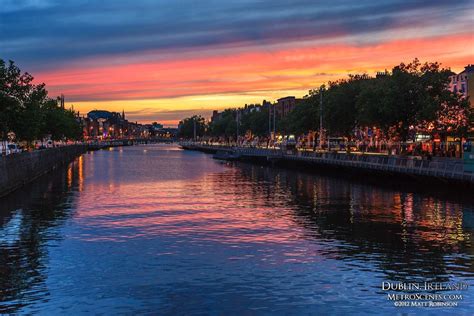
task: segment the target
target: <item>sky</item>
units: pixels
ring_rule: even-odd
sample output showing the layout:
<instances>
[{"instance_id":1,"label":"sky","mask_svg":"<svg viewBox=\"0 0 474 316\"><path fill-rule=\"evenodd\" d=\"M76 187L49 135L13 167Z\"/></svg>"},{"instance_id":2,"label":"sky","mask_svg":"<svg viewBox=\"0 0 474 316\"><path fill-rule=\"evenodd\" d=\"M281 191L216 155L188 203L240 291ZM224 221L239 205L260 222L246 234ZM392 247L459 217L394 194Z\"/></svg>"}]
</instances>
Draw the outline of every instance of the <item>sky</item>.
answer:
<instances>
[{"instance_id":1,"label":"sky","mask_svg":"<svg viewBox=\"0 0 474 316\"><path fill-rule=\"evenodd\" d=\"M102 0L0 0L0 58L14 61L23 70L33 74L37 83L44 82L51 96L65 95L67 105L84 114L93 109L125 112L128 119L141 122L157 121L174 127L180 119L195 114L208 116L215 110L274 100L289 95L301 97L322 84L358 73L373 74L418 57L421 61L437 61L456 72L474 61L474 0L441 1L361 0L356 1L280 0L253 1L247 0Z\"/></svg>"}]
</instances>

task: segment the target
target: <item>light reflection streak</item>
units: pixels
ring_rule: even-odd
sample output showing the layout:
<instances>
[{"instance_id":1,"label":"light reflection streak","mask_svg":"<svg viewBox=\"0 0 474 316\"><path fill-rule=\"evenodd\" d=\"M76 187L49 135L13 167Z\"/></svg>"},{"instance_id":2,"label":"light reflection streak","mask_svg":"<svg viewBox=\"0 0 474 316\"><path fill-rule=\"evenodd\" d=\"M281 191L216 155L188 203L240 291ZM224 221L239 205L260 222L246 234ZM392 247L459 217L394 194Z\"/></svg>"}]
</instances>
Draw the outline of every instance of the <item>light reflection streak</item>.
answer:
<instances>
[{"instance_id":1,"label":"light reflection streak","mask_svg":"<svg viewBox=\"0 0 474 316\"><path fill-rule=\"evenodd\" d=\"M67 173L67 187L69 190L72 186L73 180L73 166L72 164L68 166Z\"/></svg>"},{"instance_id":2,"label":"light reflection streak","mask_svg":"<svg viewBox=\"0 0 474 316\"><path fill-rule=\"evenodd\" d=\"M84 189L84 159L82 155L78 158L78 188L79 192L82 192Z\"/></svg>"}]
</instances>

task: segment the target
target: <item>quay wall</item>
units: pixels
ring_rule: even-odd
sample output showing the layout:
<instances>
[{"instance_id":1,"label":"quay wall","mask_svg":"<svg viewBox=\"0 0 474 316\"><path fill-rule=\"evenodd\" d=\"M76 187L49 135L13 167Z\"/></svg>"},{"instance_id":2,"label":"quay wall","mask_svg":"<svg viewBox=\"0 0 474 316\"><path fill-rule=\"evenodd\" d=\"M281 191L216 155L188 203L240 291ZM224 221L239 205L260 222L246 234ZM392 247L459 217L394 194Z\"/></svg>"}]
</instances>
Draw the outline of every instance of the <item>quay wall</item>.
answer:
<instances>
[{"instance_id":1,"label":"quay wall","mask_svg":"<svg viewBox=\"0 0 474 316\"><path fill-rule=\"evenodd\" d=\"M358 173L370 175L389 175L395 177L387 179L406 178L442 182L446 184L460 184L466 188L474 188L474 173L466 170L461 159L435 158L431 160L421 159L418 157L408 157L377 155L367 155L326 152L322 153L306 152L295 152L270 149L254 148L224 147L208 145L190 144L182 144L182 148L212 153L219 151L226 151L233 154L233 157L238 157L238 160L249 161L268 162L274 164L297 166L309 166L314 169L324 170L328 167Z\"/></svg>"},{"instance_id":2,"label":"quay wall","mask_svg":"<svg viewBox=\"0 0 474 316\"><path fill-rule=\"evenodd\" d=\"M86 152L87 148L85 145L73 145L61 147L52 148L30 152L26 152L7 156L0 156L0 198L30 182L44 174L63 164L67 164L77 157Z\"/></svg>"}]
</instances>

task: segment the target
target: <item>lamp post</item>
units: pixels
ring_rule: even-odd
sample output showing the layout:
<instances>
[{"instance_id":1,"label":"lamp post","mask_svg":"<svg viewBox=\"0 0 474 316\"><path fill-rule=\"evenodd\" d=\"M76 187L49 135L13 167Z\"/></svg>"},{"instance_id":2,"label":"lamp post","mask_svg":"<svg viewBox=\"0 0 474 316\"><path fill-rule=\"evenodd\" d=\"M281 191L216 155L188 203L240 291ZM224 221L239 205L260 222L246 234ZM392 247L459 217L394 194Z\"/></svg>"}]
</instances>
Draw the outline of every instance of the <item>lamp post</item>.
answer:
<instances>
[{"instance_id":1,"label":"lamp post","mask_svg":"<svg viewBox=\"0 0 474 316\"><path fill-rule=\"evenodd\" d=\"M269 122L268 120L269 128L269 141L271 138L271 109L272 111L271 106L271 105L272 104L268 103L269 116L268 118Z\"/></svg>"},{"instance_id":2,"label":"lamp post","mask_svg":"<svg viewBox=\"0 0 474 316\"><path fill-rule=\"evenodd\" d=\"M322 143L323 125L323 94L324 86L323 84L320 88L320 128L319 143L319 147L321 151L322 149Z\"/></svg>"},{"instance_id":3,"label":"lamp post","mask_svg":"<svg viewBox=\"0 0 474 316\"><path fill-rule=\"evenodd\" d=\"M239 112L240 112L238 108L236 114L236 120L237 127L236 129L237 135L236 142L238 146L239 130Z\"/></svg>"},{"instance_id":4,"label":"lamp post","mask_svg":"<svg viewBox=\"0 0 474 316\"><path fill-rule=\"evenodd\" d=\"M276 132L276 111L277 113L276 108L274 104L273 111L273 137L275 140Z\"/></svg>"}]
</instances>

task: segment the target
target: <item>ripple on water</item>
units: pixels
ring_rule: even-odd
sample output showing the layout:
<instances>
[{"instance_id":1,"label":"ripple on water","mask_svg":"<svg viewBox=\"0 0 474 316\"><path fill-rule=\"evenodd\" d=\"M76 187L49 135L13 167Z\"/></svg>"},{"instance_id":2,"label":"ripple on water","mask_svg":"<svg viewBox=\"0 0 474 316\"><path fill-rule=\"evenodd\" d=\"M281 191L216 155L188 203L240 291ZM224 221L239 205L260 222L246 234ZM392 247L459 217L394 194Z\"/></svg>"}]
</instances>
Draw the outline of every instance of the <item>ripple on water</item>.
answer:
<instances>
[{"instance_id":1,"label":"ripple on water","mask_svg":"<svg viewBox=\"0 0 474 316\"><path fill-rule=\"evenodd\" d=\"M473 282L472 225L464 213L474 211L471 204L444 200L414 193L382 189L339 179L245 164L222 164L201 153L180 151L174 146L152 145L124 148L85 155L62 173L47 179L35 188L0 206L5 216L0 218L0 312L43 313L54 311L70 314L91 312L114 313L132 313L235 314L252 313L309 314L391 314L400 312L389 304L380 284L388 280L409 282L431 280ZM474 301L471 288L457 311L466 314Z\"/></svg>"}]
</instances>

